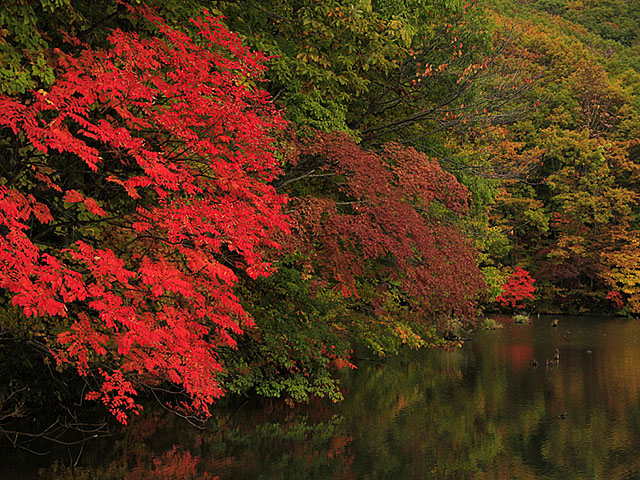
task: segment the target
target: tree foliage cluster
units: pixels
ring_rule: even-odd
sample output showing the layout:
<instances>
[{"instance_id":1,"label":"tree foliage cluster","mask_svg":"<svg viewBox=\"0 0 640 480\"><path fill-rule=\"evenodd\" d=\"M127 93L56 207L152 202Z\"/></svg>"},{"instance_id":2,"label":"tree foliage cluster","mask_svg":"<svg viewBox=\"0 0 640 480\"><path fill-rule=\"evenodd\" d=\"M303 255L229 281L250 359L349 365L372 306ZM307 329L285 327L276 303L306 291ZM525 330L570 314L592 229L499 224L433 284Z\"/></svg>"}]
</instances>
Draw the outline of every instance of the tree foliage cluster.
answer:
<instances>
[{"instance_id":1,"label":"tree foliage cluster","mask_svg":"<svg viewBox=\"0 0 640 480\"><path fill-rule=\"evenodd\" d=\"M511 130L525 149L539 148L542 153L525 183L505 183L494 207L493 224L511 238L511 250L503 254L501 262L519 265L532 272L537 281L537 309L550 312L594 312L613 311L633 315L640 314L637 275L640 260L636 247L640 226L638 222L638 141L640 130L639 100L640 74L637 63L637 39L605 34L601 27L612 24L621 33L637 14L630 2L573 2L575 8L564 8L554 11L544 8L534 14L534 23L521 17L532 12L531 5L523 7L510 21L520 24L522 31L518 42L545 71L537 85L543 98L540 108L526 120L512 125ZM587 19L599 18L597 24ZM497 1L498 9L506 6Z\"/></svg>"},{"instance_id":2,"label":"tree foliage cluster","mask_svg":"<svg viewBox=\"0 0 640 480\"><path fill-rule=\"evenodd\" d=\"M46 381L69 380L69 388L57 389L63 403L75 398L101 401L122 422L141 407L134 397L146 391L185 414L207 417L210 404L227 391L302 400L314 395L342 396L332 371L352 366L354 345L383 356L404 346L440 345L444 317L472 318L483 285L466 225L473 200L468 190L431 155L410 145L413 138L429 139L434 151L447 151L450 130L473 133L466 124L488 129L491 107L478 108L496 89L473 92L472 85L495 82L489 63L502 54L492 50L490 34L470 27L476 20L466 4L409 2L404 10L392 4L264 2L247 5L213 1L208 12L173 1L155 10L119 2L105 4L102 12L84 2L42 2L22 8L20 1L2 8L5 74L0 95L0 144L4 157L0 194L2 263L0 281L6 313L1 324L2 341L24 360L24 369L46 364ZM2 411L17 417L20 407L37 407L25 376L17 375L4 387ZM14 9L26 15L23 22L16 21Z\"/></svg>"},{"instance_id":3,"label":"tree foliage cluster","mask_svg":"<svg viewBox=\"0 0 640 480\"><path fill-rule=\"evenodd\" d=\"M318 2L307 0L149 2L149 7L122 1L43 0L27 3L11 0L0 8L0 149L5 160L0 168L0 285L4 306L0 321L0 354L20 371L41 370L40 380L55 391L64 405L77 398L101 400L122 422L140 407L135 397L143 391L184 414L206 416L212 402L227 392L304 400L313 395L343 397L334 370L354 367L360 355L388 355L406 347L450 347L442 336L453 322L471 325L479 305L511 305L531 296L535 277L537 309L613 309L634 314L640 311L638 192L640 66L636 40L625 28L637 12L611 0L607 15L618 22L620 36L609 35L593 20L604 6L584 1L579 9L543 2L523 3L518 9L496 0L490 10L457 0L359 0ZM0 390L0 421L44 402L28 392L32 377L16 373Z\"/></svg>"}]
</instances>

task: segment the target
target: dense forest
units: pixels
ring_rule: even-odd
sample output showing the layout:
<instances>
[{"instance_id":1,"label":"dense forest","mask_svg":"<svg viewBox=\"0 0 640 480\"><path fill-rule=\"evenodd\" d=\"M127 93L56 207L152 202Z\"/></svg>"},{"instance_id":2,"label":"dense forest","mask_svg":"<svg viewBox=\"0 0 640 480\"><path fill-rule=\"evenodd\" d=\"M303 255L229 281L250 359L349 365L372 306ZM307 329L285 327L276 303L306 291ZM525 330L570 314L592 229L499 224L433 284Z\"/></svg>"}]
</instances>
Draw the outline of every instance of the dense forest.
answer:
<instances>
[{"instance_id":1,"label":"dense forest","mask_svg":"<svg viewBox=\"0 0 640 480\"><path fill-rule=\"evenodd\" d=\"M640 314L640 3L629 0L484 0L351 0L163 1L9 0L0 6L0 386L0 426L54 408L75 418L85 400L101 403L123 424L152 397L186 417L205 420L216 400L226 395L278 397L290 404L323 395L337 401L343 396L334 371L357 366L358 358L392 355L406 348L457 348L460 331L473 329L487 312Z\"/></svg>"}]
</instances>

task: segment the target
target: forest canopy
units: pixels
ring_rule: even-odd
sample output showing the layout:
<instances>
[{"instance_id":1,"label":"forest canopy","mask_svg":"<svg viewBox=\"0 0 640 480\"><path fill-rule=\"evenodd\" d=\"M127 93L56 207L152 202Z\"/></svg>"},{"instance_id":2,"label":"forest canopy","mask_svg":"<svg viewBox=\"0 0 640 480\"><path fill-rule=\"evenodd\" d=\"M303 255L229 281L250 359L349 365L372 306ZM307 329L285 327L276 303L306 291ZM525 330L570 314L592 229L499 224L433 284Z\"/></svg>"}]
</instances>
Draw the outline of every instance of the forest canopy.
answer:
<instances>
[{"instance_id":1,"label":"forest canopy","mask_svg":"<svg viewBox=\"0 0 640 480\"><path fill-rule=\"evenodd\" d=\"M640 311L640 228L638 211L640 144L640 54L636 28L640 13L634 2L496 1L480 3L451 0L249 1L152 2L48 0L26 3L12 0L0 6L0 200L0 375L0 425L49 403L50 391L64 410L79 399L98 400L123 423L150 397L185 415L207 418L215 400L227 394L279 397L293 403L315 396L343 397L335 370L357 367L359 357L392 355L406 348L455 348L485 311L564 313L592 312L637 315Z\"/></svg>"}]
</instances>

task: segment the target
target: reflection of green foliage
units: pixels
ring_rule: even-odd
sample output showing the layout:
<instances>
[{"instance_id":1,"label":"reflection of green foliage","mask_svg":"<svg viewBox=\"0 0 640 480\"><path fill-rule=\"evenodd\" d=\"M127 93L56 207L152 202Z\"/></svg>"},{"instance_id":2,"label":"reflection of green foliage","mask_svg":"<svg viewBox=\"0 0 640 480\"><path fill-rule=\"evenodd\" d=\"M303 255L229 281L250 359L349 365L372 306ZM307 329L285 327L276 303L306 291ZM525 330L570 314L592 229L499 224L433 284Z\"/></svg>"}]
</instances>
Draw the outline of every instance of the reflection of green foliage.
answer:
<instances>
[{"instance_id":1,"label":"reflection of green foliage","mask_svg":"<svg viewBox=\"0 0 640 480\"><path fill-rule=\"evenodd\" d=\"M394 360L367 363L343 376L343 385L351 393L339 404L317 401L292 408L271 401L241 407L229 405L219 407L211 424L203 430L185 428L181 420L171 415L157 415L151 407L120 435L89 445L74 472L60 464L41 469L41 478L55 480L74 478L102 480L144 474L146 479L163 470L183 473L177 468L190 466L182 478L204 478L205 472L222 480L243 479L305 478L331 480L338 478L536 478L550 480L597 478L617 479L634 478L640 471L637 446L640 442L640 373L635 366L640 362L640 350L635 339L640 335L639 322L563 318L558 329L550 329L547 321L519 327L506 325L501 331L477 331L474 340L455 352L414 351ZM561 351L561 360L554 368L519 366L518 347L531 347L539 361L553 356L553 345ZM10 465L8 458L0 468Z\"/></svg>"}]
</instances>

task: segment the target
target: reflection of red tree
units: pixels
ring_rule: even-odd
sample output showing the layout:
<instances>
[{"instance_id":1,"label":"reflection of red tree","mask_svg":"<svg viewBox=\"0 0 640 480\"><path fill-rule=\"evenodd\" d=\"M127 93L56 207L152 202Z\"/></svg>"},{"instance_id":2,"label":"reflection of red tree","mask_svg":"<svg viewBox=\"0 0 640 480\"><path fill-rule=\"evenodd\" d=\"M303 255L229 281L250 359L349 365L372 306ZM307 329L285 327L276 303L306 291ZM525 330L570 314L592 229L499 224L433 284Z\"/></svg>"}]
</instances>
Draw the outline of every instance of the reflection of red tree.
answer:
<instances>
[{"instance_id":1,"label":"reflection of red tree","mask_svg":"<svg viewBox=\"0 0 640 480\"><path fill-rule=\"evenodd\" d=\"M521 371L530 365L534 357L533 354L533 347L528 344L514 344L510 345L507 353L510 363L515 371Z\"/></svg>"},{"instance_id":2,"label":"reflection of red tree","mask_svg":"<svg viewBox=\"0 0 640 480\"><path fill-rule=\"evenodd\" d=\"M355 459L355 455L350 449L350 445L354 437L342 435L337 435L329 442L327 453L327 458L332 459L339 459L340 470L336 472L336 476L333 478L348 480L355 478L355 477L351 469Z\"/></svg>"},{"instance_id":3,"label":"reflection of red tree","mask_svg":"<svg viewBox=\"0 0 640 480\"><path fill-rule=\"evenodd\" d=\"M200 460L198 456L192 456L189 451L180 451L175 447L155 459L154 457L152 466L142 465L137 466L125 476L125 480L184 480L188 479L209 480L215 480L219 478L206 472L201 473L197 473L198 467Z\"/></svg>"},{"instance_id":4,"label":"reflection of red tree","mask_svg":"<svg viewBox=\"0 0 640 480\"><path fill-rule=\"evenodd\" d=\"M352 437L339 435L332 439L329 448L327 452L327 458L333 458L342 455L344 451L353 439Z\"/></svg>"}]
</instances>

